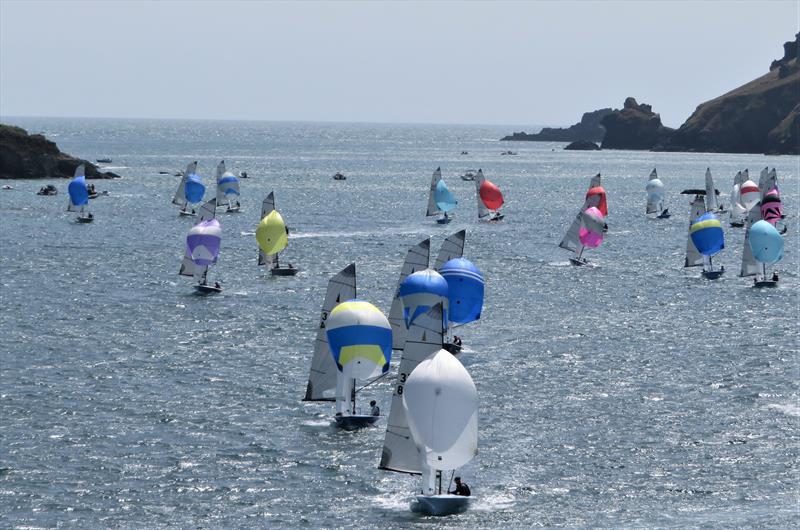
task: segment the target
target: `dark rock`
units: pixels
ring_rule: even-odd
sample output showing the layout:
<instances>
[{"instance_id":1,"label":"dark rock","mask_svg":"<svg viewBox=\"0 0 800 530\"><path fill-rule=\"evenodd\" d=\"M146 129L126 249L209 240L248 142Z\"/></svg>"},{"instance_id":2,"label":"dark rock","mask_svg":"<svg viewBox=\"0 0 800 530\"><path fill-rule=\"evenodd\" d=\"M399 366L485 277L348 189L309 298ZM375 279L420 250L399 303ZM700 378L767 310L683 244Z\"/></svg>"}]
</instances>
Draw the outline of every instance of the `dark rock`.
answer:
<instances>
[{"instance_id":1,"label":"dark rock","mask_svg":"<svg viewBox=\"0 0 800 530\"><path fill-rule=\"evenodd\" d=\"M794 41L784 44L784 57L772 63L770 72L721 96L700 105L688 119L659 150L749 153L800 154L800 120L798 116L800 96L800 67L798 56L800 32Z\"/></svg>"},{"instance_id":2,"label":"dark rock","mask_svg":"<svg viewBox=\"0 0 800 530\"><path fill-rule=\"evenodd\" d=\"M589 141L580 140L571 143L564 148L566 150L600 150L600 147L596 143Z\"/></svg>"},{"instance_id":3,"label":"dark rock","mask_svg":"<svg viewBox=\"0 0 800 530\"><path fill-rule=\"evenodd\" d=\"M60 151L55 143L38 134L29 135L24 129L10 125L0 124L0 179L72 178L78 165L85 164L85 174L87 179L102 179L119 178L119 175L109 172L99 172L97 166L87 161L75 158Z\"/></svg>"},{"instance_id":4,"label":"dark rock","mask_svg":"<svg viewBox=\"0 0 800 530\"><path fill-rule=\"evenodd\" d=\"M638 104L633 97L627 97L624 103L623 109L614 112L604 117L601 123L606 129L606 133L602 143L602 149L618 149L649 150L666 142L675 130L663 126L659 114L652 112L652 106L645 104Z\"/></svg>"},{"instance_id":5,"label":"dark rock","mask_svg":"<svg viewBox=\"0 0 800 530\"><path fill-rule=\"evenodd\" d=\"M548 141L571 142L582 140L593 142L601 142L606 131L601 124L601 120L607 115L614 111L610 108L605 108L590 112L584 113L580 122L567 128L543 128L539 133L533 134L528 134L524 132L514 133L501 139L501 141Z\"/></svg>"}]
</instances>

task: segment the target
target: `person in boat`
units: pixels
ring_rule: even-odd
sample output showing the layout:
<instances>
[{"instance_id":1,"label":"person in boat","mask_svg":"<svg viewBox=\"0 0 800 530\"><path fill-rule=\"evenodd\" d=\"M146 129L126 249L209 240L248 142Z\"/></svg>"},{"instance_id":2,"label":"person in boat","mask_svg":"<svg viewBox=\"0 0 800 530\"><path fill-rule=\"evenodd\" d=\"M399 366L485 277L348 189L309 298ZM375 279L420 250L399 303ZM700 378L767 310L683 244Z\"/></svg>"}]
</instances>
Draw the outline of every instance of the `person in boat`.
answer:
<instances>
[{"instance_id":1,"label":"person in boat","mask_svg":"<svg viewBox=\"0 0 800 530\"><path fill-rule=\"evenodd\" d=\"M370 402L371 410L371 415L374 416L380 416L380 409L375 400L371 400Z\"/></svg>"},{"instance_id":2,"label":"person in boat","mask_svg":"<svg viewBox=\"0 0 800 530\"><path fill-rule=\"evenodd\" d=\"M465 496L471 496L471 491L467 484L461 481L461 477L455 477L455 482L456 486L454 490L447 493L454 495Z\"/></svg>"},{"instance_id":3,"label":"person in boat","mask_svg":"<svg viewBox=\"0 0 800 530\"><path fill-rule=\"evenodd\" d=\"M221 286L219 282L217 281L215 281L214 287L217 289L221 289Z\"/></svg>"},{"instance_id":4,"label":"person in boat","mask_svg":"<svg viewBox=\"0 0 800 530\"><path fill-rule=\"evenodd\" d=\"M772 276L772 280L773 282L777 282L779 281L779 277L777 272L775 271L774 271Z\"/></svg>"},{"instance_id":5,"label":"person in boat","mask_svg":"<svg viewBox=\"0 0 800 530\"><path fill-rule=\"evenodd\" d=\"M460 347L462 346L462 339L458 336L453 335L453 344Z\"/></svg>"}]
</instances>

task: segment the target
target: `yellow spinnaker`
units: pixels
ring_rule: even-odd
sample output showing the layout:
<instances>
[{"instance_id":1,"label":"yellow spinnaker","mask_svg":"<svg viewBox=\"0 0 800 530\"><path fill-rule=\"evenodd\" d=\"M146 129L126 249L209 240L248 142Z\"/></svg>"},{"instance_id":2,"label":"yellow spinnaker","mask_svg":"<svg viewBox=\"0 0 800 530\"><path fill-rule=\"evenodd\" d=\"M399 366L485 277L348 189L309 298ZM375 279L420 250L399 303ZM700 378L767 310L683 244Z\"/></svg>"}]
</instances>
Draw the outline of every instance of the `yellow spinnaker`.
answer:
<instances>
[{"instance_id":1,"label":"yellow spinnaker","mask_svg":"<svg viewBox=\"0 0 800 530\"><path fill-rule=\"evenodd\" d=\"M277 210L273 210L261 220L256 230L256 239L262 251L268 255L276 254L285 249L288 244L288 240L285 223Z\"/></svg>"}]
</instances>

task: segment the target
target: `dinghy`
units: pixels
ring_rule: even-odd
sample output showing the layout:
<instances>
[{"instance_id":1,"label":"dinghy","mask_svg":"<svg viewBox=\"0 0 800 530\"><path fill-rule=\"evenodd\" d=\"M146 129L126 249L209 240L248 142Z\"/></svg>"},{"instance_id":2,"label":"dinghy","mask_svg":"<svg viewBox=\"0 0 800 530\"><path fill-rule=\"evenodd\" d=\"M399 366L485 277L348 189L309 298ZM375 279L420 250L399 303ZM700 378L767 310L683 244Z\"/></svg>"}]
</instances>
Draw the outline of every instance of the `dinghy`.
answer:
<instances>
[{"instance_id":1,"label":"dinghy","mask_svg":"<svg viewBox=\"0 0 800 530\"><path fill-rule=\"evenodd\" d=\"M712 258L724 248L724 234L721 223L717 217L712 212L707 212L695 220L692 224L689 231L692 242L697 250L703 257L703 277L710 280L717 279L723 275L725 270L724 266L719 269L715 270L713 265Z\"/></svg>"},{"instance_id":2,"label":"dinghy","mask_svg":"<svg viewBox=\"0 0 800 530\"><path fill-rule=\"evenodd\" d=\"M450 192L441 176L441 169L438 168L433 174L430 187L429 198L426 216L433 216L442 214L442 217L436 220L438 224L448 224L452 219L448 214L457 207L457 201L451 192Z\"/></svg>"},{"instance_id":3,"label":"dinghy","mask_svg":"<svg viewBox=\"0 0 800 530\"><path fill-rule=\"evenodd\" d=\"M342 302L356 298L356 270L355 263L352 263L329 280L326 294L322 307L320 320L314 345L314 351L304 401L334 401L338 370L330 350L326 330L326 322L333 308Z\"/></svg>"},{"instance_id":4,"label":"dinghy","mask_svg":"<svg viewBox=\"0 0 800 530\"><path fill-rule=\"evenodd\" d=\"M262 203L261 220L256 230L256 239L260 248L258 262L259 266L269 265L272 276L294 276L299 271L290 263L286 265L279 265L279 253L288 246L288 230L281 215L275 208L274 192L270 192Z\"/></svg>"},{"instance_id":5,"label":"dinghy","mask_svg":"<svg viewBox=\"0 0 800 530\"><path fill-rule=\"evenodd\" d=\"M646 186L647 199L646 214L657 214L656 219L665 219L670 217L669 211L663 207L663 203L665 190L663 182L658 177L655 167L650 174L648 182Z\"/></svg>"},{"instance_id":6,"label":"dinghy","mask_svg":"<svg viewBox=\"0 0 800 530\"><path fill-rule=\"evenodd\" d=\"M182 216L195 216L195 209L189 210L190 204L198 203L202 200L205 193L205 188L200 177L196 174L197 164L196 161L187 165L187 167L181 178L179 185L173 198L172 203L181 207L178 213Z\"/></svg>"},{"instance_id":7,"label":"dinghy","mask_svg":"<svg viewBox=\"0 0 800 530\"><path fill-rule=\"evenodd\" d=\"M216 192L217 207L227 206L226 213L235 213L240 211L240 204L239 200L240 192L239 179L231 172L226 170L224 160L218 164L216 174L216 181L217 185Z\"/></svg>"},{"instance_id":8,"label":"dinghy","mask_svg":"<svg viewBox=\"0 0 800 530\"><path fill-rule=\"evenodd\" d=\"M209 266L215 264L218 259L221 241L221 224L214 218L208 220L200 222L190 229L186 241L186 247L194 266L194 277L197 282L195 289L201 294L220 293L222 289L218 282L209 286L207 277Z\"/></svg>"},{"instance_id":9,"label":"dinghy","mask_svg":"<svg viewBox=\"0 0 800 530\"><path fill-rule=\"evenodd\" d=\"M738 171L734 178L733 188L731 194L731 206L729 212L729 226L739 228L744 227L744 225L748 211L741 201L741 190L742 186L746 180L745 175L748 170L744 170L746 172Z\"/></svg>"},{"instance_id":10,"label":"dinghy","mask_svg":"<svg viewBox=\"0 0 800 530\"><path fill-rule=\"evenodd\" d=\"M481 169L479 169L474 180L476 187L476 193L478 209L478 217L479 221L488 222L494 222L502 220L505 216L499 210L504 203L504 199L502 193L496 185L484 177Z\"/></svg>"},{"instance_id":11,"label":"dinghy","mask_svg":"<svg viewBox=\"0 0 800 530\"><path fill-rule=\"evenodd\" d=\"M601 215L603 219L602 232L607 232L607 223L606 218L608 211L606 193L601 184L601 176L599 173L590 179L590 185L585 197L584 203L559 244L559 247L572 252L578 256L570 258L570 263L574 265L584 265L589 262L582 258L582 253L586 246L581 241L580 236L582 229L589 230L584 225L588 222L591 226L592 219L587 218L584 213L590 208L595 208ZM592 211L592 217L596 217L596 213ZM593 237L590 241L594 241Z\"/></svg>"},{"instance_id":12,"label":"dinghy","mask_svg":"<svg viewBox=\"0 0 800 530\"><path fill-rule=\"evenodd\" d=\"M605 223L605 219L599 209L595 207L589 207L581 213L581 225L579 229L579 241L581 245L580 249L576 257L570 257L570 264L578 266L588 265L588 259L582 257L586 248L597 248L602 243Z\"/></svg>"},{"instance_id":13,"label":"dinghy","mask_svg":"<svg viewBox=\"0 0 800 530\"><path fill-rule=\"evenodd\" d=\"M75 222L82 223L91 223L94 219L93 215L88 210L89 193L85 178L85 166L82 164L76 168L73 179L69 182L68 189L69 198L67 212L79 212Z\"/></svg>"},{"instance_id":14,"label":"dinghy","mask_svg":"<svg viewBox=\"0 0 800 530\"><path fill-rule=\"evenodd\" d=\"M452 495L442 489L442 472L456 469L468 463L477 453L477 392L469 374L455 357L442 348L445 314L441 304L437 304L412 322L402 356L391 407L379 469L422 475L422 495L417 495L411 505L412 511L427 515L448 515L461 512L467 509L471 497Z\"/></svg>"},{"instance_id":15,"label":"dinghy","mask_svg":"<svg viewBox=\"0 0 800 530\"><path fill-rule=\"evenodd\" d=\"M187 246L184 244L184 254L179 272L179 275L193 277L195 276L195 266ZM198 224L215 218L216 210L216 199L214 197L208 201L200 208Z\"/></svg>"},{"instance_id":16,"label":"dinghy","mask_svg":"<svg viewBox=\"0 0 800 530\"><path fill-rule=\"evenodd\" d=\"M704 264L703 257L694 244L691 237L691 229L693 222L705 213L705 202L702 194L696 194L690 205L689 220L689 225L687 231L687 241L684 268L699 266Z\"/></svg>"},{"instance_id":17,"label":"dinghy","mask_svg":"<svg viewBox=\"0 0 800 530\"><path fill-rule=\"evenodd\" d=\"M359 414L356 403L357 381L381 377L389 371L392 348L391 326L385 316L373 305L366 301L351 299L337 305L331 312L325 324L330 351L337 369L335 422L338 427L350 431L370 426L378 420L379 416Z\"/></svg>"},{"instance_id":18,"label":"dinghy","mask_svg":"<svg viewBox=\"0 0 800 530\"><path fill-rule=\"evenodd\" d=\"M783 257L784 244L782 236L773 225L765 220L759 220L750 228L749 239L749 244L754 260L761 265L761 276L757 274L754 280L754 287L760 288L767 287L772 288L777 287L778 281L778 276L775 272L770 280L767 275L766 266L777 263Z\"/></svg>"}]
</instances>

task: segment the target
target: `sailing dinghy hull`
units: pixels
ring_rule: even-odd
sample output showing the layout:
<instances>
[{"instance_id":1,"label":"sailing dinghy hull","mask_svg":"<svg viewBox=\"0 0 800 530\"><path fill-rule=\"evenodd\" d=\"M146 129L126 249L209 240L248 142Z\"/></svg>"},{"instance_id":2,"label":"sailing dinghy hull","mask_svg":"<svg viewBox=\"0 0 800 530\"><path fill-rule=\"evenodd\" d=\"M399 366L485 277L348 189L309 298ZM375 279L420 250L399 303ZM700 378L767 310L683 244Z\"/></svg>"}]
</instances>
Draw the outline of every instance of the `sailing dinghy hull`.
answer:
<instances>
[{"instance_id":1,"label":"sailing dinghy hull","mask_svg":"<svg viewBox=\"0 0 800 530\"><path fill-rule=\"evenodd\" d=\"M669 213L668 209L665 209L661 214L656 217L658 219L666 219L670 218L671 214Z\"/></svg>"},{"instance_id":2,"label":"sailing dinghy hull","mask_svg":"<svg viewBox=\"0 0 800 530\"><path fill-rule=\"evenodd\" d=\"M367 415L350 415L348 416L335 416L335 422L338 428L348 431L352 431L364 428L369 427L375 424L379 417L380 416Z\"/></svg>"},{"instance_id":3,"label":"sailing dinghy hull","mask_svg":"<svg viewBox=\"0 0 800 530\"><path fill-rule=\"evenodd\" d=\"M448 217L446 218L440 218L435 221L439 224L447 224L451 222L452 220L452 218Z\"/></svg>"},{"instance_id":4,"label":"sailing dinghy hull","mask_svg":"<svg viewBox=\"0 0 800 530\"><path fill-rule=\"evenodd\" d=\"M778 282L773 280L761 280L763 281L758 281L754 282L754 287L757 288L775 288L778 286Z\"/></svg>"},{"instance_id":5,"label":"sailing dinghy hull","mask_svg":"<svg viewBox=\"0 0 800 530\"><path fill-rule=\"evenodd\" d=\"M719 270L709 271L703 271L702 274L703 277L710 280L714 280L718 279L724 274L725 270L724 268L723 268Z\"/></svg>"},{"instance_id":6,"label":"sailing dinghy hull","mask_svg":"<svg viewBox=\"0 0 800 530\"><path fill-rule=\"evenodd\" d=\"M179 213L180 216L191 217L195 217L196 215L196 213L188 211L182 210L180 210Z\"/></svg>"},{"instance_id":7,"label":"sailing dinghy hull","mask_svg":"<svg viewBox=\"0 0 800 530\"><path fill-rule=\"evenodd\" d=\"M411 505L411 512L432 516L443 516L461 513L467 510L470 502L470 497L446 494L440 495L417 495Z\"/></svg>"},{"instance_id":8,"label":"sailing dinghy hull","mask_svg":"<svg viewBox=\"0 0 800 530\"><path fill-rule=\"evenodd\" d=\"M76 220L77 223L81 223L86 224L84 223L89 223L93 222L94 218L92 217L78 217Z\"/></svg>"},{"instance_id":9,"label":"sailing dinghy hull","mask_svg":"<svg viewBox=\"0 0 800 530\"><path fill-rule=\"evenodd\" d=\"M575 266L581 266L588 265L589 263L586 259L582 258L578 258L573 257L569 258L570 263Z\"/></svg>"},{"instance_id":10,"label":"sailing dinghy hull","mask_svg":"<svg viewBox=\"0 0 800 530\"><path fill-rule=\"evenodd\" d=\"M201 294L214 294L222 292L222 288L208 285L195 285L196 291Z\"/></svg>"},{"instance_id":11,"label":"sailing dinghy hull","mask_svg":"<svg viewBox=\"0 0 800 530\"><path fill-rule=\"evenodd\" d=\"M442 344L442 348L454 355L456 355L461 352L462 348L462 346L450 342Z\"/></svg>"},{"instance_id":12,"label":"sailing dinghy hull","mask_svg":"<svg viewBox=\"0 0 800 530\"><path fill-rule=\"evenodd\" d=\"M297 268L286 266L281 266L270 269L273 276L293 276L297 274L298 270Z\"/></svg>"}]
</instances>

